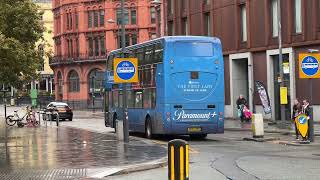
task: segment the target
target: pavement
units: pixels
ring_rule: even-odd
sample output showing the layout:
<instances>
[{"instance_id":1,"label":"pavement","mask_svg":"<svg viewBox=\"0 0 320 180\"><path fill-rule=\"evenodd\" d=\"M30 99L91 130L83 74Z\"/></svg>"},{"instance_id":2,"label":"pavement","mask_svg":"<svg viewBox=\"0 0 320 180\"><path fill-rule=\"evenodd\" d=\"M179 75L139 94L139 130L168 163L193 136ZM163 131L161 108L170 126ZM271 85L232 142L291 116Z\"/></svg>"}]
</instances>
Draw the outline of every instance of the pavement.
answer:
<instances>
[{"instance_id":1,"label":"pavement","mask_svg":"<svg viewBox=\"0 0 320 180\"><path fill-rule=\"evenodd\" d=\"M76 179L87 178L93 179L100 178L117 173L125 173L138 170L143 170L163 166L167 164L167 151L165 146L157 144L152 141L137 137L130 137L130 142L126 143L118 141L112 129L104 126L104 122L101 113L94 115L89 112L75 112L74 121L61 121L58 128L54 122L47 122L46 126L41 120L41 127L36 128L32 127L27 127L19 128L16 126L7 128L7 132L8 142L5 141L5 127L4 114L0 110L0 150L0 179L68 179L72 178ZM9 107L8 114L10 114L17 108Z\"/></svg>"},{"instance_id":2,"label":"pavement","mask_svg":"<svg viewBox=\"0 0 320 180\"><path fill-rule=\"evenodd\" d=\"M288 121L286 122L284 126L278 123L278 124L268 121L264 121L264 132L269 133L274 133L291 134L295 134L295 132L294 125ZM224 123L225 130L230 131L252 131L251 127L251 123L241 123L240 120L234 119L225 119L225 125ZM319 123L315 123L314 126L314 132L315 136L320 136L320 125Z\"/></svg>"}]
</instances>

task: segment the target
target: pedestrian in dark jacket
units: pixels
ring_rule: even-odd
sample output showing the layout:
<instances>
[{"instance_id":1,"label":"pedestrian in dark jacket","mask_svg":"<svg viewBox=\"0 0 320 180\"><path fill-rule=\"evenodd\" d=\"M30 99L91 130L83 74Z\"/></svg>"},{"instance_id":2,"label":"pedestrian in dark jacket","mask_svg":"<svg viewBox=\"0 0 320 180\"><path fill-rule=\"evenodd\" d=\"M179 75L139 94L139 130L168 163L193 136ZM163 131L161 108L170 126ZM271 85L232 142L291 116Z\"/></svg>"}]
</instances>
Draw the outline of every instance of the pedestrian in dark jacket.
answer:
<instances>
[{"instance_id":1,"label":"pedestrian in dark jacket","mask_svg":"<svg viewBox=\"0 0 320 180\"><path fill-rule=\"evenodd\" d=\"M310 119L312 115L312 108L310 106L309 101L305 99L304 101L303 99L302 113L306 115L308 120L308 127L310 127ZM309 138L309 131L308 129L308 133L307 137ZM305 138L304 140L306 140Z\"/></svg>"},{"instance_id":2,"label":"pedestrian in dark jacket","mask_svg":"<svg viewBox=\"0 0 320 180\"><path fill-rule=\"evenodd\" d=\"M295 127L296 140L299 140L299 137L297 125L295 121L296 117L300 114L301 114L302 110L302 107L298 99L295 99L292 113L292 119L294 123Z\"/></svg>"},{"instance_id":3,"label":"pedestrian in dark jacket","mask_svg":"<svg viewBox=\"0 0 320 180\"><path fill-rule=\"evenodd\" d=\"M241 112L240 118L242 122L244 118L243 113L243 107L246 106L248 107L246 108L250 108L247 106L247 102L246 100L242 94L240 94L240 95L236 102L238 111L240 110Z\"/></svg>"}]
</instances>

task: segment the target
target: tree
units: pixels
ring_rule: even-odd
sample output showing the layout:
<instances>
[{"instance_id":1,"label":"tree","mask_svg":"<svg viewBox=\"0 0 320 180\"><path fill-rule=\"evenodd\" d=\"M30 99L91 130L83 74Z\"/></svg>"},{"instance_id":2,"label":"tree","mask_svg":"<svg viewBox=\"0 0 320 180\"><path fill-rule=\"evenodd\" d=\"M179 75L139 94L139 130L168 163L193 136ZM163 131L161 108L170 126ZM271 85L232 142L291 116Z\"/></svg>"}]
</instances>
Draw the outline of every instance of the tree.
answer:
<instances>
[{"instance_id":1,"label":"tree","mask_svg":"<svg viewBox=\"0 0 320 180\"><path fill-rule=\"evenodd\" d=\"M37 6L30 0L0 0L0 83L10 84L14 86L19 84L21 82L27 82L37 77L37 69L39 69L41 63L39 54L36 46L36 42L41 39L44 29L41 23L41 15L38 11Z\"/></svg>"}]
</instances>

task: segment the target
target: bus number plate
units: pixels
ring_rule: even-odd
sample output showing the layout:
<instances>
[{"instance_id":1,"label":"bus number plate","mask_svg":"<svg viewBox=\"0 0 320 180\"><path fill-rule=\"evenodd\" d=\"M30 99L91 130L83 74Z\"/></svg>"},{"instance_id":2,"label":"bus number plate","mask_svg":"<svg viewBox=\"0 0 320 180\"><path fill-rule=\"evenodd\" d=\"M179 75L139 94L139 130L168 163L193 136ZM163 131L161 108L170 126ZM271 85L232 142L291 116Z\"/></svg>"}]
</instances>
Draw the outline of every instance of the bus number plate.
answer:
<instances>
[{"instance_id":1,"label":"bus number plate","mask_svg":"<svg viewBox=\"0 0 320 180\"><path fill-rule=\"evenodd\" d=\"M202 128L201 130L201 127L190 127L189 129L188 127L188 132L201 132Z\"/></svg>"}]
</instances>

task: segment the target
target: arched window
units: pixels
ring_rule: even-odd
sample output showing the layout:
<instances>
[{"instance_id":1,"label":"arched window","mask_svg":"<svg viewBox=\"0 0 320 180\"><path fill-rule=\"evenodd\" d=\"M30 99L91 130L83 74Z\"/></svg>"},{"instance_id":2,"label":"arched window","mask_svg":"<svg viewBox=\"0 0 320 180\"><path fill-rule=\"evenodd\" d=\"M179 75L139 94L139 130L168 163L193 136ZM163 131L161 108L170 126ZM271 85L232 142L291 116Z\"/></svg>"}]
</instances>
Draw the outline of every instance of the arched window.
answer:
<instances>
[{"instance_id":1,"label":"arched window","mask_svg":"<svg viewBox=\"0 0 320 180\"><path fill-rule=\"evenodd\" d=\"M72 70L69 74L68 80L69 82L69 92L79 92L80 90L80 85L78 73L74 70Z\"/></svg>"},{"instance_id":2,"label":"arched window","mask_svg":"<svg viewBox=\"0 0 320 180\"><path fill-rule=\"evenodd\" d=\"M103 71L102 71L98 69L93 69L89 74L88 79L89 85L89 89L90 93L100 93L100 89L104 87L103 86L104 76Z\"/></svg>"},{"instance_id":3,"label":"arched window","mask_svg":"<svg viewBox=\"0 0 320 180\"><path fill-rule=\"evenodd\" d=\"M58 93L61 94L63 93L63 81L62 74L59 70L57 77L58 87Z\"/></svg>"}]
</instances>

